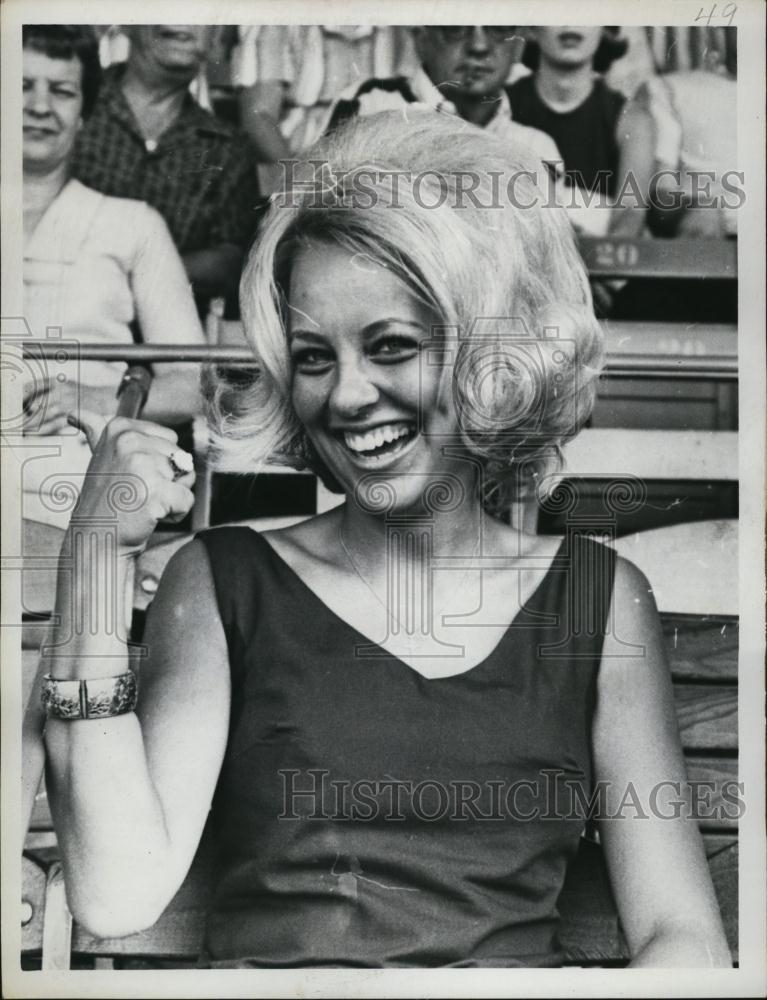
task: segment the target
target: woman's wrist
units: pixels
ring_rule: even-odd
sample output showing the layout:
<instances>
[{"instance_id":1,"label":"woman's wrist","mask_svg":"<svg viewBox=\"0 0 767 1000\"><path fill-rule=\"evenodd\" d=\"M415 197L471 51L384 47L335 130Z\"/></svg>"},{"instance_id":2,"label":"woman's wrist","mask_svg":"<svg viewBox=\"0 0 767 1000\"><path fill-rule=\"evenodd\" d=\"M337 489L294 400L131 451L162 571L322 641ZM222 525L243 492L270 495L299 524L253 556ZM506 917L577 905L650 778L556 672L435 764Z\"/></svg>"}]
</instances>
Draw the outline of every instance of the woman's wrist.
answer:
<instances>
[{"instance_id":1,"label":"woman's wrist","mask_svg":"<svg viewBox=\"0 0 767 1000\"><path fill-rule=\"evenodd\" d=\"M94 523L90 520L79 524L75 518L66 531L59 559L56 611L58 622L54 630L53 642L44 653L50 674L57 679L98 678L122 673L127 669L129 631L132 612L135 549L117 544L116 525Z\"/></svg>"},{"instance_id":2,"label":"woman's wrist","mask_svg":"<svg viewBox=\"0 0 767 1000\"><path fill-rule=\"evenodd\" d=\"M76 509L65 532L61 553L73 557L76 551L80 551L80 558L91 562L100 556L103 559L115 561L115 566L125 573L131 572L133 560L146 549L147 541L137 544L127 543L119 539L118 521L113 521L107 516L100 516Z\"/></svg>"},{"instance_id":3,"label":"woman's wrist","mask_svg":"<svg viewBox=\"0 0 767 1000\"><path fill-rule=\"evenodd\" d=\"M83 409L108 417L112 416L116 412L117 404L116 387L112 386L88 385L80 384L80 402Z\"/></svg>"}]
</instances>

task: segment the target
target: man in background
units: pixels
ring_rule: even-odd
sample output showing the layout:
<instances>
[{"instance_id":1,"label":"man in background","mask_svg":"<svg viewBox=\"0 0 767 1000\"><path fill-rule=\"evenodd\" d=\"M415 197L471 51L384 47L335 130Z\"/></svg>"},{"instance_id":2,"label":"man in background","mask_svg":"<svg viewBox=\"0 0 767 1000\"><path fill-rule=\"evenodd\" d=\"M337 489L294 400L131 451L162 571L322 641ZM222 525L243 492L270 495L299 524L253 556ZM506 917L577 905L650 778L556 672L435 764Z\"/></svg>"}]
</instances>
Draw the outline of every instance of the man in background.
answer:
<instances>
[{"instance_id":1,"label":"man in background","mask_svg":"<svg viewBox=\"0 0 767 1000\"><path fill-rule=\"evenodd\" d=\"M226 295L236 289L244 253L255 230L260 199L255 168L247 139L233 127L202 108L188 92L204 61L212 28L198 25L143 25L129 28L130 50L127 61L109 68L93 113L79 134L72 172L82 182L104 194L144 200L163 215L181 255L200 309L213 296Z\"/></svg>"},{"instance_id":2,"label":"man in background","mask_svg":"<svg viewBox=\"0 0 767 1000\"><path fill-rule=\"evenodd\" d=\"M454 114L479 127L484 128L515 144L524 144L542 161L556 161L560 159L556 145L544 132L515 123L512 118L506 82L522 42L513 26L430 26L414 28L416 50L422 65L413 75L369 80L342 95L332 110L327 129L332 129L354 115L401 108L410 105L419 105Z\"/></svg>"}]
</instances>

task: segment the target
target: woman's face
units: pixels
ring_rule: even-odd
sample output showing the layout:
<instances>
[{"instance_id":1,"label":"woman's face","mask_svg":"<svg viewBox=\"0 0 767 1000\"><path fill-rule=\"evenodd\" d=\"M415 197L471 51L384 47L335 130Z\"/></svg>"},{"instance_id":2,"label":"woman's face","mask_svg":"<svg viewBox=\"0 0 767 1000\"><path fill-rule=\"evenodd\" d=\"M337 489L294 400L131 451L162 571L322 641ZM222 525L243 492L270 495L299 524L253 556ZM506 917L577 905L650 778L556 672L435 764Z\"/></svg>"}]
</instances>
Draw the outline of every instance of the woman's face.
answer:
<instances>
[{"instance_id":1,"label":"woman's face","mask_svg":"<svg viewBox=\"0 0 767 1000\"><path fill-rule=\"evenodd\" d=\"M563 67L574 67L591 62L602 38L602 26L551 26L549 27L537 27L534 34L543 58L554 65Z\"/></svg>"},{"instance_id":2,"label":"woman's face","mask_svg":"<svg viewBox=\"0 0 767 1000\"><path fill-rule=\"evenodd\" d=\"M23 49L23 160L25 169L40 172L53 170L67 160L72 150L81 120L82 104L82 65L77 57L67 60L55 59L31 49Z\"/></svg>"},{"instance_id":3,"label":"woman's face","mask_svg":"<svg viewBox=\"0 0 767 1000\"><path fill-rule=\"evenodd\" d=\"M349 494L363 475L375 472L392 486L399 509L417 506L429 480L447 468L440 447L456 434L456 420L449 391L440 394L443 360L432 331L439 318L415 298L408 287L384 266L361 254L354 254L333 245L315 242L298 251L290 277L288 333L293 373L292 404L319 456Z\"/></svg>"}]
</instances>

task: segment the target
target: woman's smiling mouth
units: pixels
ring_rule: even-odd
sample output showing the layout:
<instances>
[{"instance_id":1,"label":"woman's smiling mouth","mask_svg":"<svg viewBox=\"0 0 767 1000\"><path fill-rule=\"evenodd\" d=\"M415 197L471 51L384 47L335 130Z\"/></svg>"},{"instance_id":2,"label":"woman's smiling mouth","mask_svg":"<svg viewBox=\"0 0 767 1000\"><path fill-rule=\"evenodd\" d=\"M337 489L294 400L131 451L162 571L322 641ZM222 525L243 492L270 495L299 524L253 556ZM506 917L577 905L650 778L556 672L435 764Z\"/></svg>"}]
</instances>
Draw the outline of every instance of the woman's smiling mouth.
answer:
<instances>
[{"instance_id":1,"label":"woman's smiling mouth","mask_svg":"<svg viewBox=\"0 0 767 1000\"><path fill-rule=\"evenodd\" d=\"M416 427L413 422L399 421L376 426L365 431L340 431L338 435L355 460L365 463L379 464L387 459L397 457L413 442L416 436Z\"/></svg>"},{"instance_id":2,"label":"woman's smiling mouth","mask_svg":"<svg viewBox=\"0 0 767 1000\"><path fill-rule=\"evenodd\" d=\"M23 134L33 138L46 138L50 136L58 134L56 129L47 126L29 125L23 125Z\"/></svg>"}]
</instances>

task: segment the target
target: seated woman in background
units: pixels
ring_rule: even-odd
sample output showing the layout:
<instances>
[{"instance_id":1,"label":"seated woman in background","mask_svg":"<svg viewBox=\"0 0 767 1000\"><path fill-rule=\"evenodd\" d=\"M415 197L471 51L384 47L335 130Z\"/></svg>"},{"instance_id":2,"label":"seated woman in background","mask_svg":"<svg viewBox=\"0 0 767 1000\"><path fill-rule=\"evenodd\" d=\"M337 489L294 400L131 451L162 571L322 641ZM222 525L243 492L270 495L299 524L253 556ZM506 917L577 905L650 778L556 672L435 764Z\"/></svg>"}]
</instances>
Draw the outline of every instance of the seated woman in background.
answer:
<instances>
[{"instance_id":1,"label":"seated woman in background","mask_svg":"<svg viewBox=\"0 0 767 1000\"><path fill-rule=\"evenodd\" d=\"M652 117L643 105L635 101L627 102L623 95L609 88L601 76L626 50L627 42L619 37L616 28L560 26L534 27L521 59L533 72L515 82L508 91L515 121L544 131L553 138L564 160L564 169L577 203L595 204L592 211L604 217L604 230L620 236L637 236L644 228L648 195L655 164L655 144ZM608 211L604 206L613 205L617 198L624 203ZM636 203L635 192L644 200L642 206Z\"/></svg>"},{"instance_id":2,"label":"seated woman in background","mask_svg":"<svg viewBox=\"0 0 767 1000\"><path fill-rule=\"evenodd\" d=\"M67 414L81 410L108 417L116 412L116 391L126 364L77 360L71 341L131 344L138 329L142 341L200 345L205 340L181 260L161 216L145 203L103 196L70 177L70 161L77 131L95 104L100 76L97 39L89 27L70 25L28 25L23 28L23 126L24 312L32 337L46 339L48 327L58 328L73 357L25 385L26 434L49 440L56 447L24 467L25 516L65 526L70 510L58 510L49 497L55 471L68 475L84 473L91 455L85 440L67 425ZM157 364L145 415L164 424L182 424L200 410L199 374L194 365Z\"/></svg>"},{"instance_id":3,"label":"seated woman in background","mask_svg":"<svg viewBox=\"0 0 767 1000\"><path fill-rule=\"evenodd\" d=\"M712 48L706 52L707 60L697 68L660 73L648 80L646 87L648 103L655 121L658 138L658 189L655 200L676 210L660 214L655 228L658 236L680 236L684 238L733 238L737 236L737 211L743 202L742 180L737 173L737 28L719 28L722 49ZM706 46L712 41L707 32Z\"/></svg>"},{"instance_id":4,"label":"seated woman in background","mask_svg":"<svg viewBox=\"0 0 767 1000\"><path fill-rule=\"evenodd\" d=\"M642 87L643 96L654 118L657 140L657 169L648 224L654 237L693 240L736 240L738 213L745 203L742 172L738 172L737 137L737 28L706 29L704 63L697 68L658 73ZM632 279L611 303L610 318L634 321L737 324L738 317L738 282L724 276L703 280L692 278Z\"/></svg>"},{"instance_id":5,"label":"seated woman in background","mask_svg":"<svg viewBox=\"0 0 767 1000\"><path fill-rule=\"evenodd\" d=\"M169 563L149 617L138 704L124 642L88 626L44 662L27 716L26 750L32 776L41 768L43 723L49 794L74 917L97 935L123 935L154 923L189 870L210 809L220 865L204 940L209 966L550 966L562 963L556 902L586 822L576 806L601 781L607 791L600 829L622 922L635 965L727 966L729 957L695 820L619 813L628 784L643 803L669 783L686 781L659 626L649 585L635 568L590 538L524 535L503 520L510 499L534 491L590 412L603 351L587 282L564 211L546 207L526 159L510 162L508 147L450 117L414 111L379 113L350 122L310 151L316 180L274 201L240 284L244 321L261 372L220 424L221 448L257 468L269 455L312 468L344 498L340 506L291 527L259 534L246 526L212 529L189 543ZM121 572L162 515L189 510L193 474L177 476L174 434L153 423L113 420L105 430L85 420L95 456L79 502L80 531L97 532L111 483L128 473L144 478L151 502L120 515ZM103 572L84 547L79 565L60 574L57 613L68 622L81 580ZM80 700L101 693L98 724L81 715ZM461 192L467 173L478 182L468 201Z\"/></svg>"}]
</instances>

